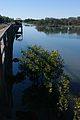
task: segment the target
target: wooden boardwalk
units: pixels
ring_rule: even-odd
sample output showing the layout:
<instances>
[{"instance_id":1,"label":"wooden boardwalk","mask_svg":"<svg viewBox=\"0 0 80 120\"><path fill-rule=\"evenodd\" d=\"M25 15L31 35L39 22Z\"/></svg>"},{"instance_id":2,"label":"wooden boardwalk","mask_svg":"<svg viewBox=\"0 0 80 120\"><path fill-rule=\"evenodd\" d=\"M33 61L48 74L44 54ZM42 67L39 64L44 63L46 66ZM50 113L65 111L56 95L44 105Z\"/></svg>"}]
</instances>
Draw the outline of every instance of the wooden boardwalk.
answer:
<instances>
[{"instance_id":1,"label":"wooden boardwalk","mask_svg":"<svg viewBox=\"0 0 80 120\"><path fill-rule=\"evenodd\" d=\"M11 83L9 83L9 76L12 76L12 66L13 50L13 44L15 36L20 26L21 27L23 26L19 25L21 26L14 24L9 24L9 25L5 27L2 29L0 29L0 114L4 115L3 114L3 113L6 114L8 110L8 114L10 114L12 103L11 92L12 88L11 87Z\"/></svg>"},{"instance_id":2,"label":"wooden boardwalk","mask_svg":"<svg viewBox=\"0 0 80 120\"><path fill-rule=\"evenodd\" d=\"M0 37L1 39L1 35L2 37L5 32L10 26L11 25L7 25L7 26L1 29L0 30Z\"/></svg>"},{"instance_id":3,"label":"wooden boardwalk","mask_svg":"<svg viewBox=\"0 0 80 120\"><path fill-rule=\"evenodd\" d=\"M0 36L1 36L3 32L4 32L6 28L2 28L4 29L0 29Z\"/></svg>"}]
</instances>

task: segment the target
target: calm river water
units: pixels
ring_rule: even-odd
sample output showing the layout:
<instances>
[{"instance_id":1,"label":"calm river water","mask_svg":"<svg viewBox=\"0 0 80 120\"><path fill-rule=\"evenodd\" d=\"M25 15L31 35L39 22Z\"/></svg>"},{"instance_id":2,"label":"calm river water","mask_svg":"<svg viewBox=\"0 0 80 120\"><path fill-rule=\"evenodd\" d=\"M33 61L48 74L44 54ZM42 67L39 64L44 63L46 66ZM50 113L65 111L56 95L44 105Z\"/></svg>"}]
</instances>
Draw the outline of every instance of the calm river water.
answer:
<instances>
[{"instance_id":1,"label":"calm river water","mask_svg":"<svg viewBox=\"0 0 80 120\"><path fill-rule=\"evenodd\" d=\"M27 47L32 45L34 44L42 46L43 48L47 48L49 50L57 50L59 51L61 55L64 60L64 66L65 72L71 76L71 89L72 93L77 94L79 95L80 85L80 36L76 34L72 34L64 33L66 34L57 33L45 34L47 33L37 31L34 26L30 27L32 26L23 26L23 38L20 42L20 40L14 40L14 44L13 55L14 58L17 57L19 58L21 55L21 49L27 49ZM15 84L13 87L13 94L14 92L13 101L17 104L13 103L19 107L20 103L19 102L19 100L17 100L18 102L14 99L19 99L20 99L21 95L22 95L24 90L27 87L25 86L31 83L27 83L29 82L25 80L21 83ZM18 70L18 63L14 63L13 66L13 70L14 74L16 74Z\"/></svg>"}]
</instances>

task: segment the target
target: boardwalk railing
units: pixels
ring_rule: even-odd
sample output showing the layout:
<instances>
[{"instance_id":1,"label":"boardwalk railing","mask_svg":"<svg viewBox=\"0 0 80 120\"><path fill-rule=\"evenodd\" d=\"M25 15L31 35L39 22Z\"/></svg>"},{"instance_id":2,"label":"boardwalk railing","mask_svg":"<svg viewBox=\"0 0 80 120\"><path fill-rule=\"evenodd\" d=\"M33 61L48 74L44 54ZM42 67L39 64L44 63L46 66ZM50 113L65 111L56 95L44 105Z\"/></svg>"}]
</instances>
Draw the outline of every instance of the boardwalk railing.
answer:
<instances>
[{"instance_id":1,"label":"boardwalk railing","mask_svg":"<svg viewBox=\"0 0 80 120\"><path fill-rule=\"evenodd\" d=\"M9 78L8 80L8 76L12 75L12 65L13 49L13 44L15 36L20 26L22 30L22 26L20 25L21 26L14 24L10 24L10 25L5 28L4 27L1 31L0 29L0 113L3 112L6 112L7 109L5 108L6 106L9 110L10 107L8 106L11 106L10 94L11 94L10 86L8 82ZM2 110L3 108L3 111Z\"/></svg>"},{"instance_id":2,"label":"boardwalk railing","mask_svg":"<svg viewBox=\"0 0 80 120\"><path fill-rule=\"evenodd\" d=\"M3 63L4 61L5 48L5 44L7 44L4 42L7 42L7 33L8 29L13 25L9 25L8 27L4 28L1 30L0 31L1 32L0 37L0 59L1 61L0 62Z\"/></svg>"}]
</instances>

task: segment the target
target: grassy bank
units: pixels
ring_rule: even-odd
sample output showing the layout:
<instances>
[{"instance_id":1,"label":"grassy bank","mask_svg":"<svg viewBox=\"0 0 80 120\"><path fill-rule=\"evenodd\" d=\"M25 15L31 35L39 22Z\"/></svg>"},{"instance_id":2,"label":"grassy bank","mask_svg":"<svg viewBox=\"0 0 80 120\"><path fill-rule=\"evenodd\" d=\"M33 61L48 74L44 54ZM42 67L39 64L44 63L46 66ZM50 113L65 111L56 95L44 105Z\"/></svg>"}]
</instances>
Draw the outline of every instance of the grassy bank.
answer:
<instances>
[{"instance_id":1,"label":"grassy bank","mask_svg":"<svg viewBox=\"0 0 80 120\"><path fill-rule=\"evenodd\" d=\"M0 24L0 30L8 26L7 25L7 24Z\"/></svg>"}]
</instances>

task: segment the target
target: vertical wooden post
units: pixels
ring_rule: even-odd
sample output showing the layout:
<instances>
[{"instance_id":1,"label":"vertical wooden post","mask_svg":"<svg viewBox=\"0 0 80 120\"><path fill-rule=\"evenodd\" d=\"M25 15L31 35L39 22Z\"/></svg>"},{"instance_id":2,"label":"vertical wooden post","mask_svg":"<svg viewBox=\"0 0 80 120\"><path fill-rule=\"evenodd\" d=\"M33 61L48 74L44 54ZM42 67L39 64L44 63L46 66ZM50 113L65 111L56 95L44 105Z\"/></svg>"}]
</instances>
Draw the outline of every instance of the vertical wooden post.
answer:
<instances>
[{"instance_id":1,"label":"vertical wooden post","mask_svg":"<svg viewBox=\"0 0 80 120\"><path fill-rule=\"evenodd\" d=\"M2 45L0 43L0 112L3 117L6 113L7 111L8 106L7 108L8 101L7 90L7 85L5 81L4 69L4 65L2 61L3 53L4 52L6 52L1 50ZM4 34L1 40L2 41L3 41L4 48L2 49L5 49L4 41L5 39L4 38Z\"/></svg>"}]
</instances>

